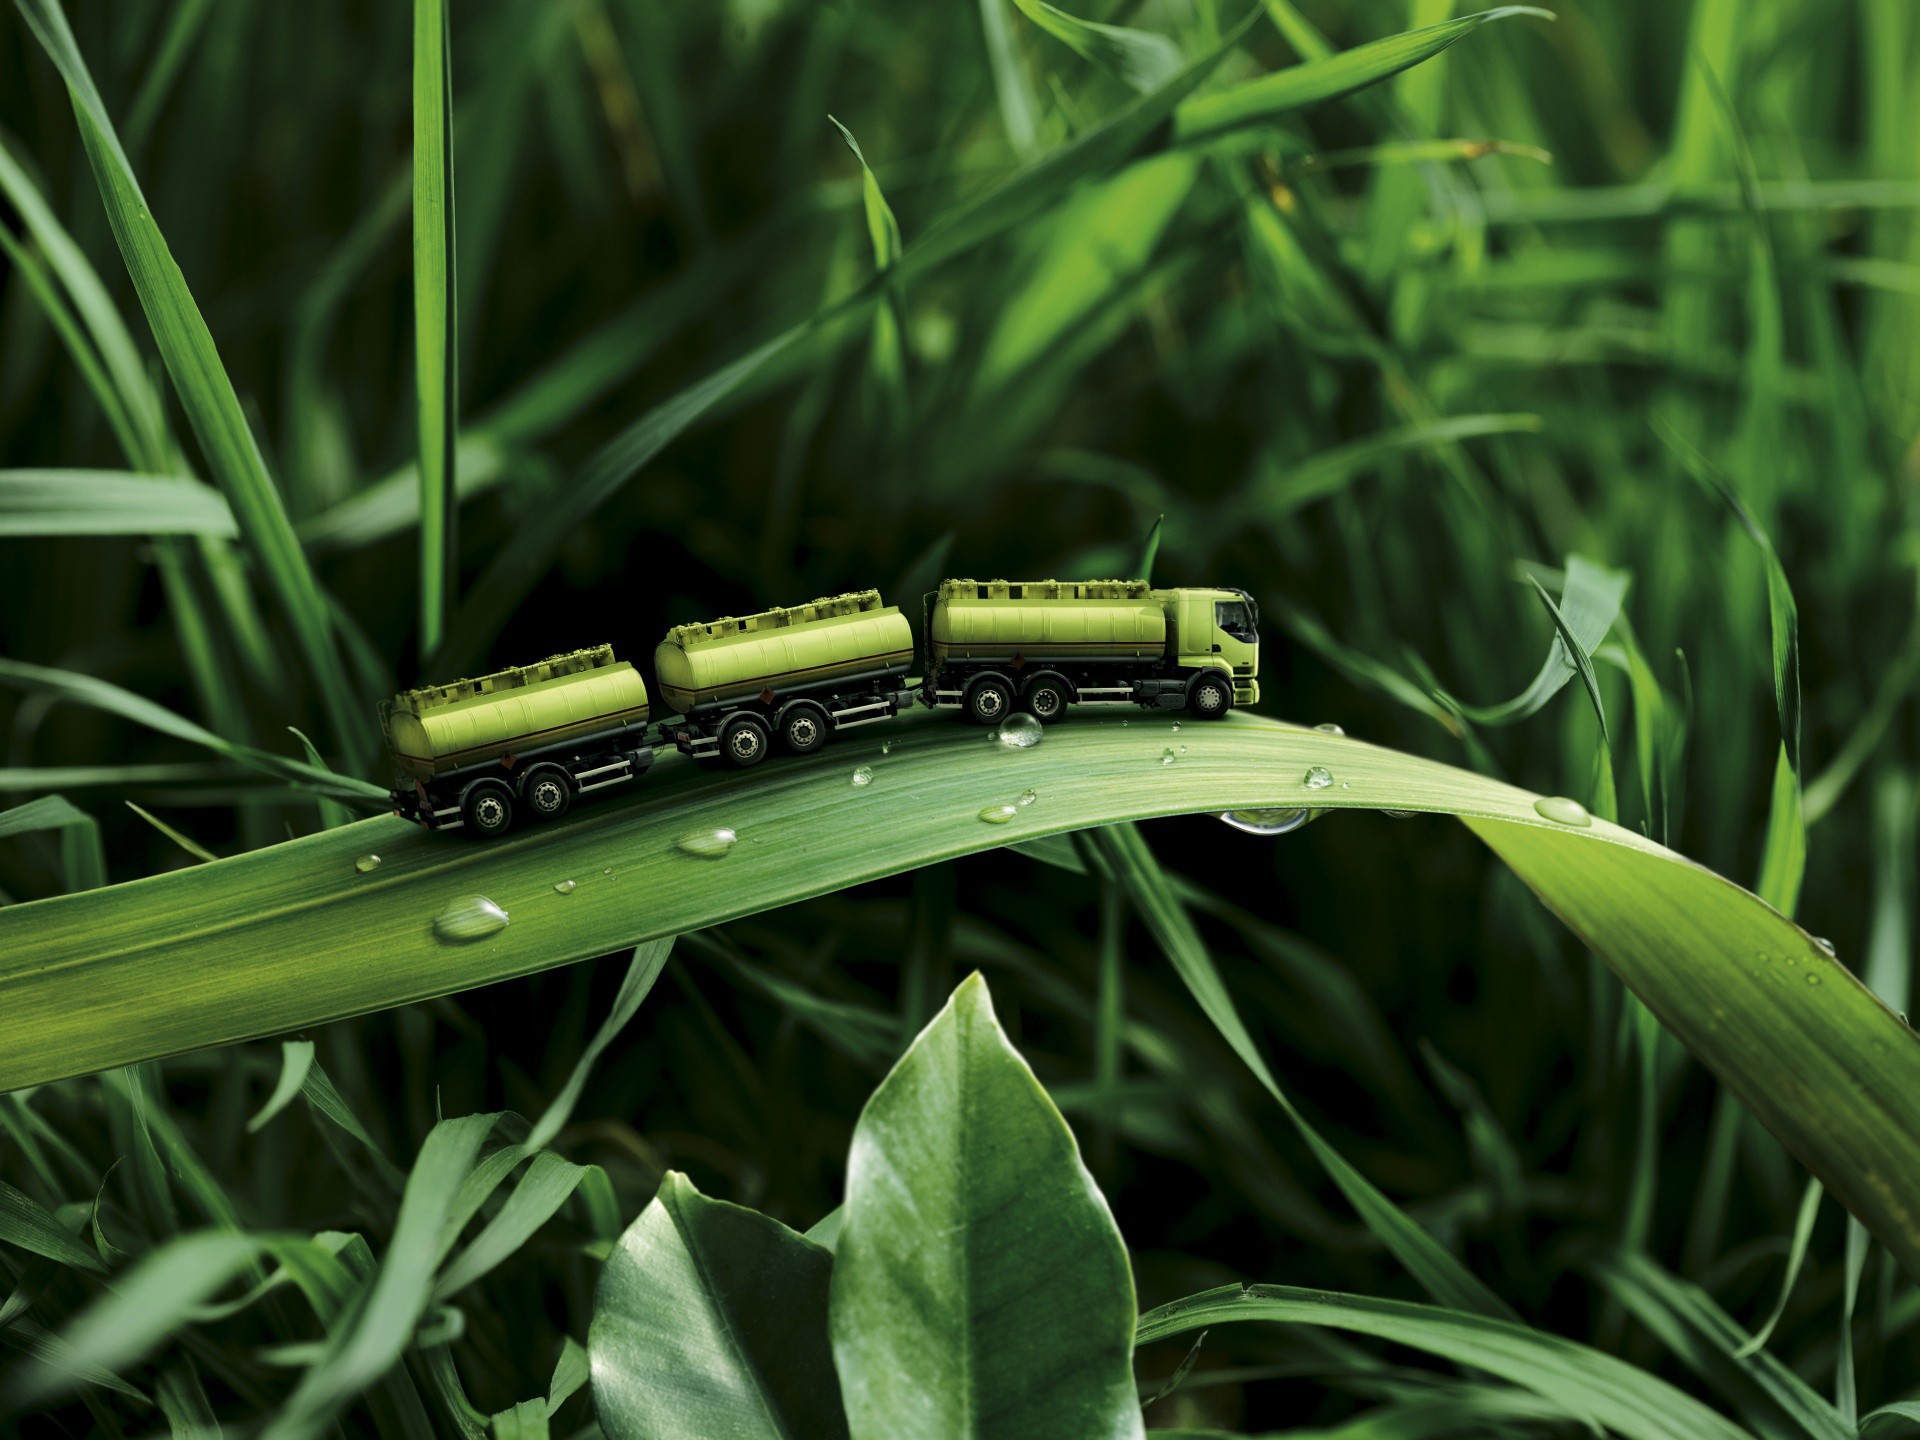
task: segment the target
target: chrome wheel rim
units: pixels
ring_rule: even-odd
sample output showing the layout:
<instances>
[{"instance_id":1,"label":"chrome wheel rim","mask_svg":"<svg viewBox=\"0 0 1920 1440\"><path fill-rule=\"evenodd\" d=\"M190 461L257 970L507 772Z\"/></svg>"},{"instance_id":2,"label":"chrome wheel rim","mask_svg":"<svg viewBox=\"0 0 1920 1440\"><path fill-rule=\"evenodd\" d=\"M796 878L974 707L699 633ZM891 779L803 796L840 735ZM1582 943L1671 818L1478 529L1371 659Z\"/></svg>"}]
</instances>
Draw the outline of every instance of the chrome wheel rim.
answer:
<instances>
[{"instance_id":1,"label":"chrome wheel rim","mask_svg":"<svg viewBox=\"0 0 1920 1440\"><path fill-rule=\"evenodd\" d=\"M475 816L477 825L483 829L494 829L503 824L506 816L506 807L498 796L490 794L480 797L475 806Z\"/></svg>"},{"instance_id":2,"label":"chrome wheel rim","mask_svg":"<svg viewBox=\"0 0 1920 1440\"><path fill-rule=\"evenodd\" d=\"M535 787L533 795L533 802L536 808L547 813L552 813L558 810L564 801L564 789L555 779L547 778L538 783Z\"/></svg>"}]
</instances>

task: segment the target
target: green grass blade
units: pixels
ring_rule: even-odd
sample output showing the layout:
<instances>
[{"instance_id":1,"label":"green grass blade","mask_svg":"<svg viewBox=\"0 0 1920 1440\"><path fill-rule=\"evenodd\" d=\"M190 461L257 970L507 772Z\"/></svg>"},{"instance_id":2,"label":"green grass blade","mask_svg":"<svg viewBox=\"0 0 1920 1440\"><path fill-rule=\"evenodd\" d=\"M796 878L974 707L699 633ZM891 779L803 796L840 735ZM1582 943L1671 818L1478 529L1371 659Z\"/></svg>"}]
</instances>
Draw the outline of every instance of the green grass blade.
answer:
<instances>
[{"instance_id":1,"label":"green grass blade","mask_svg":"<svg viewBox=\"0 0 1920 1440\"><path fill-rule=\"evenodd\" d=\"M1271 460L1256 470L1239 502L1248 512L1269 523L1282 521L1300 507L1343 491L1352 482L1400 454L1467 439L1496 435L1540 433L1544 423L1539 415L1518 413L1453 416L1396 427L1311 455L1294 464Z\"/></svg>"},{"instance_id":2,"label":"green grass blade","mask_svg":"<svg viewBox=\"0 0 1920 1440\"><path fill-rule=\"evenodd\" d=\"M1556 627L1554 641L1540 671L1520 695L1498 705L1473 706L1450 700L1456 710L1477 724L1496 726L1515 723L1539 712L1569 681L1579 674L1605 729L1604 711L1589 660L1617 621L1631 577L1573 555L1568 557L1559 603L1529 574Z\"/></svg>"},{"instance_id":3,"label":"green grass blade","mask_svg":"<svg viewBox=\"0 0 1920 1440\"><path fill-rule=\"evenodd\" d=\"M282 1041L282 1069L273 1091L257 1113L249 1120L246 1128L249 1134L258 1133L300 1093L315 1062L315 1042L304 1040Z\"/></svg>"},{"instance_id":4,"label":"green grass blade","mask_svg":"<svg viewBox=\"0 0 1920 1440\"><path fill-rule=\"evenodd\" d=\"M528 1149L538 1150L551 1143L568 1120L595 1062L640 1008L667 962L675 939L671 936L649 941L637 948L609 1013L588 1044L563 1085L524 1142Z\"/></svg>"},{"instance_id":5,"label":"green grass blade","mask_svg":"<svg viewBox=\"0 0 1920 1440\"><path fill-rule=\"evenodd\" d=\"M419 650L430 655L439 645L457 594L456 474L458 414L457 294L449 16L446 0L414 0L413 104L413 283L421 528L419 539Z\"/></svg>"},{"instance_id":6,"label":"green grass blade","mask_svg":"<svg viewBox=\"0 0 1920 1440\"><path fill-rule=\"evenodd\" d=\"M183 406L267 584L277 595L328 712L339 743L357 762L371 737L369 724L351 705L352 690L339 666L325 604L205 322L143 196L57 0L15 0L27 23L66 82L82 138L117 242Z\"/></svg>"},{"instance_id":7,"label":"green grass blade","mask_svg":"<svg viewBox=\"0 0 1920 1440\"><path fill-rule=\"evenodd\" d=\"M51 1212L31 1197L0 1180L0 1242L74 1268L97 1272L104 1268L101 1259Z\"/></svg>"},{"instance_id":8,"label":"green grass blade","mask_svg":"<svg viewBox=\"0 0 1920 1440\"><path fill-rule=\"evenodd\" d=\"M1809 1181L1804 1189L1796 1217L1778 1297L1760 1328L1735 1351L1735 1358L1743 1359L1763 1350L1784 1315L1806 1256L1823 1191L1818 1181Z\"/></svg>"},{"instance_id":9,"label":"green grass blade","mask_svg":"<svg viewBox=\"0 0 1920 1440\"><path fill-rule=\"evenodd\" d=\"M1544 1396L1627 1440L1752 1440L1748 1434L1685 1393L1651 1375L1597 1350L1503 1320L1411 1303L1270 1285L1220 1287L1149 1311L1140 1318L1140 1345L1221 1323L1263 1321L1322 1326L1378 1337L1488 1372Z\"/></svg>"},{"instance_id":10,"label":"green grass blade","mask_svg":"<svg viewBox=\"0 0 1920 1440\"><path fill-rule=\"evenodd\" d=\"M218 860L218 856L177 829L131 801L126 801L127 806L144 821L180 848L202 863Z\"/></svg>"},{"instance_id":11,"label":"green grass blade","mask_svg":"<svg viewBox=\"0 0 1920 1440\"><path fill-rule=\"evenodd\" d=\"M15 835L52 830L59 832L66 888L69 894L97 888L106 884L104 853L97 821L58 795L47 795L0 812L0 839Z\"/></svg>"},{"instance_id":12,"label":"green grass blade","mask_svg":"<svg viewBox=\"0 0 1920 1440\"><path fill-rule=\"evenodd\" d=\"M1529 791L1344 737L1239 716L1182 730L1190 753L1162 767L1160 735L1107 718L1076 718L1030 751L984 753L977 732L925 714L892 726L888 756L874 734L745 776L710 771L668 754L629 800L582 806L563 826L517 832L489 845L456 844L383 817L178 873L0 911L0 1090L200 1046L277 1033L594 956L1009 842L1158 815L1299 806L1306 768L1326 765L1340 783L1312 793L1314 805L1337 810L1403 809L1458 814L1741 1100L1910 1270L1920 1274L1920 1039L1797 926L1747 892L1642 837L1601 821L1575 826L1542 818ZM435 938L432 920L447 904L485 894L510 913L509 927L481 943L453 946ZM743 842L718 862L680 853L678 837L719 826L736 829ZM978 811L1033 788L1040 798L1004 826L981 823ZM845 773L852 764L872 763L875 780L850 801ZM224 976L217 995L179 982L212 967ZM352 862L369 849L384 856L381 868L363 876Z\"/></svg>"},{"instance_id":13,"label":"green grass blade","mask_svg":"<svg viewBox=\"0 0 1920 1440\"><path fill-rule=\"evenodd\" d=\"M219 492L189 477L86 470L0 470L0 536L196 534L224 538L238 533L231 508Z\"/></svg>"},{"instance_id":14,"label":"green grass blade","mask_svg":"<svg viewBox=\"0 0 1920 1440\"><path fill-rule=\"evenodd\" d=\"M1197 1003L1272 1097L1369 1228L1431 1296L1450 1307L1501 1318L1516 1318L1511 1308L1377 1188L1322 1137L1279 1086L1243 1021L1207 948L1136 827L1122 824L1093 832L1093 842Z\"/></svg>"},{"instance_id":15,"label":"green grass blade","mask_svg":"<svg viewBox=\"0 0 1920 1440\"><path fill-rule=\"evenodd\" d=\"M1171 39L1156 32L1086 20L1070 14L1042 0L1015 0L1015 4L1032 22L1088 60L1105 69L1140 93L1151 93L1180 70L1184 61L1178 46Z\"/></svg>"}]
</instances>

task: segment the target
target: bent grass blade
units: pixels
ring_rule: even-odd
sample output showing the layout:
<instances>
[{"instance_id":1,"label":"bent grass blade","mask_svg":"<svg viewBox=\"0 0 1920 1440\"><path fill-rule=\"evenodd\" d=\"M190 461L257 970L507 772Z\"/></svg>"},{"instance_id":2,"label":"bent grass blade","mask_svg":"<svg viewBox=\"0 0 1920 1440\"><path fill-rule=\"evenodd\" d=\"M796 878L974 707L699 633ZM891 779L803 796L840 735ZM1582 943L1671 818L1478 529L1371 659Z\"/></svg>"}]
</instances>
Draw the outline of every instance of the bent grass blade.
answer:
<instances>
[{"instance_id":1,"label":"bent grass blade","mask_svg":"<svg viewBox=\"0 0 1920 1440\"><path fill-rule=\"evenodd\" d=\"M1920 1038L1805 932L1749 892L1663 847L1602 820L1574 827L1544 819L1530 791L1347 738L1246 717L1191 727L1179 766L1158 765L1159 746L1117 720L1077 719L1031 750L983 753L975 731L922 715L886 763L908 783L864 799L865 824L846 824L846 767L879 751L876 737L744 775L706 771L669 754L628 801L582 804L564 824L516 831L489 845L422 833L391 817L369 820L186 871L0 911L0 1090L190 1049L283 1032L480 985L740 917L968 853L1123 820L1299 804L1303 772L1324 765L1343 783L1315 793L1318 807L1458 814L1916 1276L1920 1259ZM512 925L474 944L450 947L433 938L432 919L451 899L485 894L513 917ZM674 842L691 830L722 825L737 832L739 845L719 862L684 855ZM976 821L980 805L1010 788L1035 787L1048 798L994 827ZM369 851L384 860L363 875L353 861ZM552 891L560 878L580 879L570 895Z\"/></svg>"}]
</instances>

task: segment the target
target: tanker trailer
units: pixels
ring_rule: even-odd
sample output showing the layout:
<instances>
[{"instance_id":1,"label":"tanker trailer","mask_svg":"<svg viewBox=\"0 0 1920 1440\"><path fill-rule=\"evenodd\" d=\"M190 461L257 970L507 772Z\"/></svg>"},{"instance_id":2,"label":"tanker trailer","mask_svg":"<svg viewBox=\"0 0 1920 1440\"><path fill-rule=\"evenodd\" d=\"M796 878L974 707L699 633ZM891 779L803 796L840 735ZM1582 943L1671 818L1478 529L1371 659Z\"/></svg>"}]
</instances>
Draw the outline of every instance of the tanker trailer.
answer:
<instances>
[{"instance_id":1,"label":"tanker trailer","mask_svg":"<svg viewBox=\"0 0 1920 1440\"><path fill-rule=\"evenodd\" d=\"M681 625L670 630L655 654L655 674L663 701L683 718L663 725L664 734L686 755L719 759L739 769L759 763L775 736L790 753L805 754L818 749L832 732L889 719L914 705L913 693L903 682L915 656L910 624L898 608L883 605L878 590L868 590L711 622Z\"/></svg>"},{"instance_id":2,"label":"tanker trailer","mask_svg":"<svg viewBox=\"0 0 1920 1440\"><path fill-rule=\"evenodd\" d=\"M629 781L648 770L654 755L647 736L649 705L643 679L630 663L618 661L608 644L465 680L405 691L381 707L380 716L397 777L391 796L395 812L437 831L464 827L486 837L505 831L519 814L538 821L564 814L576 796Z\"/></svg>"},{"instance_id":3,"label":"tanker trailer","mask_svg":"<svg viewBox=\"0 0 1920 1440\"><path fill-rule=\"evenodd\" d=\"M926 599L927 675L922 684L922 701L934 707L959 707L974 723L994 724L1019 707L1046 724L1058 719L1069 704L1110 704L1185 710L1209 720L1259 699L1257 608L1245 590L1202 588L1154 589L1145 581L1020 582L949 579Z\"/></svg>"}]
</instances>

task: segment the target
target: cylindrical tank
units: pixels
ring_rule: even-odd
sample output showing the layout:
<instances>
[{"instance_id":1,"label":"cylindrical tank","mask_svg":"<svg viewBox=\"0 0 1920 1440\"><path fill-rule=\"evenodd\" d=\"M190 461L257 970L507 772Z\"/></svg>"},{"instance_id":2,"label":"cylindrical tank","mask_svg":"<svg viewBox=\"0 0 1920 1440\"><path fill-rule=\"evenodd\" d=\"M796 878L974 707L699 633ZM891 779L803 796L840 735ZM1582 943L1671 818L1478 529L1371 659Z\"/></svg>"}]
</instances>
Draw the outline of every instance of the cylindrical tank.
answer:
<instances>
[{"instance_id":1,"label":"cylindrical tank","mask_svg":"<svg viewBox=\"0 0 1920 1440\"><path fill-rule=\"evenodd\" d=\"M649 711L645 681L630 663L616 661L611 646L601 646L447 685L424 687L398 695L382 714L396 770L410 780L428 781L451 770L633 724L645 724Z\"/></svg>"},{"instance_id":2,"label":"cylindrical tank","mask_svg":"<svg viewBox=\"0 0 1920 1440\"><path fill-rule=\"evenodd\" d=\"M684 715L702 707L772 692L776 695L859 675L903 674L913 661L913 642L909 622L897 608L883 605L878 591L864 591L736 618L680 626L670 631L655 653L655 676L664 703Z\"/></svg>"},{"instance_id":3,"label":"cylindrical tank","mask_svg":"<svg viewBox=\"0 0 1920 1440\"><path fill-rule=\"evenodd\" d=\"M947 660L1073 660L1148 659L1161 655L1166 648L1167 622L1165 607L1144 581L1035 582L954 580L943 581L936 592L928 623L930 657L936 666Z\"/></svg>"}]
</instances>

